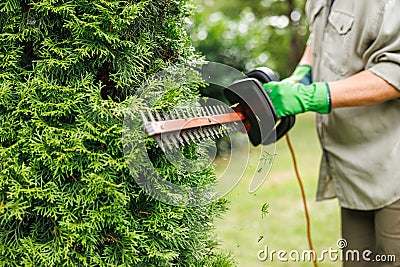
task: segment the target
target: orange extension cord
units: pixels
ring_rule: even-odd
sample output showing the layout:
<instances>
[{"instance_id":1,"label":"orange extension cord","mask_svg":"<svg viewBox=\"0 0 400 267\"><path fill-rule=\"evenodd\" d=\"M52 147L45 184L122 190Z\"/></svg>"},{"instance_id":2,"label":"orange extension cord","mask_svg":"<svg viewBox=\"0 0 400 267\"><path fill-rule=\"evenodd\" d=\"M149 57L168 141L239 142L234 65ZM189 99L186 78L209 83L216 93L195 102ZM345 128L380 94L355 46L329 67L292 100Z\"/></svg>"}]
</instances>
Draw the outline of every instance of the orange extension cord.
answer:
<instances>
[{"instance_id":1,"label":"orange extension cord","mask_svg":"<svg viewBox=\"0 0 400 267\"><path fill-rule=\"evenodd\" d=\"M302 199L304 208L304 212L306 220L307 233L307 237L310 250L314 251L311 235L311 226L309 214L308 210L306 197L303 184L300 175L295 154L292 144L290 140L289 134L286 134L286 140L292 157L294 168L299 185L301 192ZM318 267L316 259L316 257L313 257L313 263L314 267Z\"/></svg>"}]
</instances>

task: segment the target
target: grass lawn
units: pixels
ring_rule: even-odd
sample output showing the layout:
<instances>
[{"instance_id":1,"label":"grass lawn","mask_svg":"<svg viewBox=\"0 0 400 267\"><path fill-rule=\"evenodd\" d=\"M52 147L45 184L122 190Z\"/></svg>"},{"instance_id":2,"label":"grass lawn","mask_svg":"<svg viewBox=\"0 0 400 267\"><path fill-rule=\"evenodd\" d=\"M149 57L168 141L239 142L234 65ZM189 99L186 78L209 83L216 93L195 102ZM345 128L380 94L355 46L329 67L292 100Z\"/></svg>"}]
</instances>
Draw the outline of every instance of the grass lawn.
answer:
<instances>
[{"instance_id":1,"label":"grass lawn","mask_svg":"<svg viewBox=\"0 0 400 267\"><path fill-rule=\"evenodd\" d=\"M255 267L260 266L313 266L312 262L295 262L289 259L289 253L294 250L301 252L308 249L305 219L300 190L295 175L290 153L284 138L276 144L277 156L266 180L259 190L252 194L248 193L248 188L251 177L247 173L251 173L251 166L246 172L241 181L226 197L230 202L228 211L217 223L217 233L223 249L231 251L240 267L245 266ZM294 128L289 132L296 154L301 176L305 187L310 215L314 248L318 255L324 250L331 248L337 250L337 241L340 237L340 227L339 210L336 199L322 202L316 202L315 198L319 165L321 153L319 144L314 127L314 118L312 114L297 116L297 121ZM287 262L280 261L275 253L273 260L260 261L257 256L259 251L265 249L267 245L269 252L283 250L287 252ZM318 264L318 266L340 266L339 261L333 262L328 258ZM217 161L217 172L223 170L223 164ZM262 207L268 205L268 213L263 216ZM234 165L240 168L241 161Z\"/></svg>"}]
</instances>

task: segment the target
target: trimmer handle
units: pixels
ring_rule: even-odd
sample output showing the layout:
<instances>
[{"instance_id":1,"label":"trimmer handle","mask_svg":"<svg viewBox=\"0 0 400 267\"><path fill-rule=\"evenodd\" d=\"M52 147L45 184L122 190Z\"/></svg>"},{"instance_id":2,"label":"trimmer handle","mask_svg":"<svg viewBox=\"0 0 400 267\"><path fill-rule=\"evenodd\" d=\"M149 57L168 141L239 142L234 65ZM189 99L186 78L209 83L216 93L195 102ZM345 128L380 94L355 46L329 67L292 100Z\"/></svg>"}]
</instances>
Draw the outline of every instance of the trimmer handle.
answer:
<instances>
[{"instance_id":1,"label":"trimmer handle","mask_svg":"<svg viewBox=\"0 0 400 267\"><path fill-rule=\"evenodd\" d=\"M239 103L240 111L243 112L246 118L248 127L247 128L249 138L252 144L256 146L260 144L267 145L275 142L286 134L293 126L295 122L295 116L287 116L280 118L279 123L273 105L267 93L263 88L262 84L279 80L269 68L259 68L248 73L243 79L239 79L229 86L224 89L224 94L227 100L232 104Z\"/></svg>"},{"instance_id":2,"label":"trimmer handle","mask_svg":"<svg viewBox=\"0 0 400 267\"><path fill-rule=\"evenodd\" d=\"M276 141L283 137L294 125L295 121L295 116L293 115L289 115L287 116L281 117L279 122L275 129L276 129L276 140L272 140L268 139L262 144L266 145ZM260 67L246 74L246 76L250 78L254 78L261 82L261 84L267 83L271 81L279 81L278 79L272 70L266 67ZM272 103L271 101L270 105L273 111L275 118L274 116L275 121L277 120L276 113L276 112ZM268 100L270 101L269 97L268 96Z\"/></svg>"}]
</instances>

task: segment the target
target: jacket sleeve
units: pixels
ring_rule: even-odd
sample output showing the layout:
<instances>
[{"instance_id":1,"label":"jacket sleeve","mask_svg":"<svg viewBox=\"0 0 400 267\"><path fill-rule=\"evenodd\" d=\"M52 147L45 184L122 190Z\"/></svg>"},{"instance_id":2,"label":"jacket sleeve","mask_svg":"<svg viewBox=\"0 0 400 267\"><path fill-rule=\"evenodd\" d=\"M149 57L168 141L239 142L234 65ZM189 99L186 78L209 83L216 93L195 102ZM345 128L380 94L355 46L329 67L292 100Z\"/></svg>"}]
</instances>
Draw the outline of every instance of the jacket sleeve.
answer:
<instances>
[{"instance_id":1,"label":"jacket sleeve","mask_svg":"<svg viewBox=\"0 0 400 267\"><path fill-rule=\"evenodd\" d=\"M371 45L365 51L363 55L363 60L366 67L364 67L382 78L399 90L400 90L400 18L399 14L400 6L400 1L394 0L387 0L385 1L381 1L381 9L377 16L377 22L374 26L374 31Z\"/></svg>"}]
</instances>

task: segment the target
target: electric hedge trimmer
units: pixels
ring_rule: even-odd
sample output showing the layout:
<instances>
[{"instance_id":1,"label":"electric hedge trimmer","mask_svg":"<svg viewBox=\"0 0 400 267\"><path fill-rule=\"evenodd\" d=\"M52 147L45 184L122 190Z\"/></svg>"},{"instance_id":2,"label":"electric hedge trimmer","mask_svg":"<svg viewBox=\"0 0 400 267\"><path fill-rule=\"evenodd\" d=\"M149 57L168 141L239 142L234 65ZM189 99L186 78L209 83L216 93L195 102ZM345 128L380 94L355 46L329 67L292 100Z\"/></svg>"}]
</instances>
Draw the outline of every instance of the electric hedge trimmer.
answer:
<instances>
[{"instance_id":1,"label":"electric hedge trimmer","mask_svg":"<svg viewBox=\"0 0 400 267\"><path fill-rule=\"evenodd\" d=\"M260 144L267 145L276 141L285 135L293 126L295 122L295 116L287 116L283 117L278 120L275 110L267 92L264 89L262 85L269 82L278 80L272 71L267 68L260 68L250 72L244 77L224 88L224 95L227 100L234 108L232 109L225 105L209 105L205 104L191 108L181 109L175 109L169 114L155 112L155 117L148 109L147 114L141 112L142 119L144 123L144 129L148 136L153 137L161 148L165 151L164 144L170 149L208 138L217 138L242 129L239 125L244 125L247 133L252 144L256 146ZM314 250L312 243L310 229L310 224L304 189L297 167L296 161L291 143L287 135L288 144L291 151L294 163L296 175L301 189L307 224L307 234L310 250ZM317 266L315 259L314 266Z\"/></svg>"},{"instance_id":2,"label":"electric hedge trimmer","mask_svg":"<svg viewBox=\"0 0 400 267\"><path fill-rule=\"evenodd\" d=\"M236 81L224 89L224 95L227 100L233 106L233 109L225 105L204 105L188 108L180 109L176 109L166 114L164 111L152 113L149 111L140 113L144 124L144 129L148 136L154 138L157 142L161 149L165 150L165 146L170 149L206 139L209 138L218 138L241 129L240 124L245 126L246 131L252 144L256 146L260 144L267 145L276 141L286 134L293 126L295 121L295 116L289 116L283 117L278 120L273 106L268 96L268 92L263 89L262 84L278 80L273 72L268 68L264 67L251 71L244 77Z\"/></svg>"}]
</instances>

